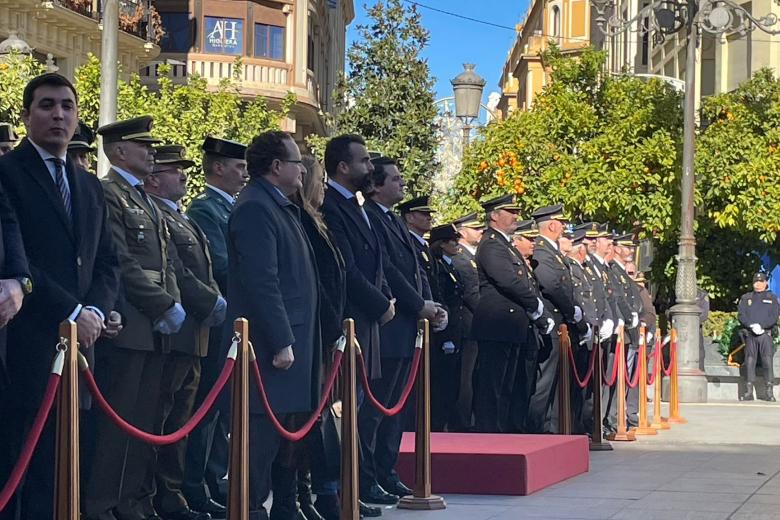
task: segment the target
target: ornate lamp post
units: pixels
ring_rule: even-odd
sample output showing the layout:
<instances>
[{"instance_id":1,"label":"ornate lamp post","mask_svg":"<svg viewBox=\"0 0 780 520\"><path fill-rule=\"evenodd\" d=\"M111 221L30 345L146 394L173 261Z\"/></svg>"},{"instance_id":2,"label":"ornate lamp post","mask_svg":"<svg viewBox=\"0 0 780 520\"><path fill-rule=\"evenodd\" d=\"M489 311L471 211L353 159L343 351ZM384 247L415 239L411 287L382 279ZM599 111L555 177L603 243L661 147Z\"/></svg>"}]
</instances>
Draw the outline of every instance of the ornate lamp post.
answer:
<instances>
[{"instance_id":1,"label":"ornate lamp post","mask_svg":"<svg viewBox=\"0 0 780 520\"><path fill-rule=\"evenodd\" d=\"M451 81L454 93L456 115L463 123L463 146L464 152L469 144L471 127L471 123L478 117L479 113L483 90L487 82L474 71L475 64L464 64L464 71L453 79Z\"/></svg>"},{"instance_id":2,"label":"ornate lamp post","mask_svg":"<svg viewBox=\"0 0 780 520\"><path fill-rule=\"evenodd\" d=\"M696 99L695 84L696 50L702 31L719 36L737 33L744 35L758 28L767 34L780 34L780 28L773 30L779 19L773 12L759 18L731 0L655 0L629 19L621 17L613 0L591 0L596 13L595 23L608 37L627 32L651 35L654 43L658 44L685 27L687 32L685 82L683 164L681 184L681 217L677 275L675 292L677 304L671 308L672 319L678 333L679 384L680 400L684 402L707 402L707 382L703 372L699 349L700 312L696 303L696 266L694 224L694 201L695 103Z\"/></svg>"}]
</instances>

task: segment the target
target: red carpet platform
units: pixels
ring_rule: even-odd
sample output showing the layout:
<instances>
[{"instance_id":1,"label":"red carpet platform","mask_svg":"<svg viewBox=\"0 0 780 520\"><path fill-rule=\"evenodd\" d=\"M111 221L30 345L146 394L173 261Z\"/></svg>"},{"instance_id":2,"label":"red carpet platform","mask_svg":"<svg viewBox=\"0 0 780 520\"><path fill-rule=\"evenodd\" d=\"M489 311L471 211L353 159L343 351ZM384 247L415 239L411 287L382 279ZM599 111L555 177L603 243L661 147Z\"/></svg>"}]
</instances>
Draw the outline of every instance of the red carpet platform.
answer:
<instances>
[{"instance_id":1,"label":"red carpet platform","mask_svg":"<svg viewBox=\"0 0 780 520\"><path fill-rule=\"evenodd\" d=\"M587 436L491 434L431 433L432 468L432 492L440 494L528 495L549 486L588 471L589 465L589 445ZM415 481L414 433L404 433L397 470L402 480L410 485Z\"/></svg>"}]
</instances>

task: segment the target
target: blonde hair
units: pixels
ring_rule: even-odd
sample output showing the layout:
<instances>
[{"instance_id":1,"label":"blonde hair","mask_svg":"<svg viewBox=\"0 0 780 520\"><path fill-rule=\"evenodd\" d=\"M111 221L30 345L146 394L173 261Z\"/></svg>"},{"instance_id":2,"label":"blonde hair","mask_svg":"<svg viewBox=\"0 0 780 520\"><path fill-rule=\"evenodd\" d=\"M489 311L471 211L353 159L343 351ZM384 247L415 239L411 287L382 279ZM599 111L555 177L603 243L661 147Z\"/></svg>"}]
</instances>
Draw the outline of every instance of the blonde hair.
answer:
<instances>
[{"instance_id":1,"label":"blonde hair","mask_svg":"<svg viewBox=\"0 0 780 520\"><path fill-rule=\"evenodd\" d=\"M314 199L318 189L325 189L322 187L324 172L322 166L316 158L309 154L302 154L302 162L306 170L306 173L303 178L302 187L298 192L301 208L310 215L319 229L321 233L325 234L326 226L319 210L319 207L315 207L315 203Z\"/></svg>"}]
</instances>

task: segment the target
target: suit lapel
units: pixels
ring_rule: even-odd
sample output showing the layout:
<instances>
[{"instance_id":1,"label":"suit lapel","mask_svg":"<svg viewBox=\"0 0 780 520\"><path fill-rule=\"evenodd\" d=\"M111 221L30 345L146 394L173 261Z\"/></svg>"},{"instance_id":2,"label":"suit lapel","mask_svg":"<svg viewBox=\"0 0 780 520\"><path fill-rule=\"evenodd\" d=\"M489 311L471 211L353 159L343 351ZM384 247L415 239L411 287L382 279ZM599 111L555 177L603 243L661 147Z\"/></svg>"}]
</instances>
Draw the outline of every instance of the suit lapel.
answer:
<instances>
[{"instance_id":1,"label":"suit lapel","mask_svg":"<svg viewBox=\"0 0 780 520\"><path fill-rule=\"evenodd\" d=\"M354 223L369 244L373 249L377 249L377 239L375 234L369 227L358 206L353 203L335 190L328 190L335 196L340 208Z\"/></svg>"}]
</instances>

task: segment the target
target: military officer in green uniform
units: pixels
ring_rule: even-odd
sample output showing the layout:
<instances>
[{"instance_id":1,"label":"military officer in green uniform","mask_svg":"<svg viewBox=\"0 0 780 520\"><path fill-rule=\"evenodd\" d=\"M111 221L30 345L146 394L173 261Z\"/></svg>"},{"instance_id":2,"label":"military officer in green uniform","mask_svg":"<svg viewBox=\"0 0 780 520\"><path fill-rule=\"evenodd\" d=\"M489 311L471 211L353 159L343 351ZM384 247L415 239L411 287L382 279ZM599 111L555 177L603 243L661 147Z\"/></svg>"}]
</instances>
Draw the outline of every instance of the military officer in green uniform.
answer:
<instances>
[{"instance_id":1,"label":"military officer in green uniform","mask_svg":"<svg viewBox=\"0 0 780 520\"><path fill-rule=\"evenodd\" d=\"M246 146L236 142L207 136L202 146L206 189L192 200L186 213L190 220L199 226L207 238L211 257L213 275L222 294L226 296L228 263L227 246L228 221L236 196L248 180L245 157ZM215 409L190 436L187 449L184 489L185 496L193 509L217 513L226 500L227 482L223 477L227 474L228 454L228 430L227 413ZM196 399L196 405L201 402L217 378L223 362L221 355L222 327L211 330L209 353L202 361L201 382Z\"/></svg>"},{"instance_id":2,"label":"military officer in green uniform","mask_svg":"<svg viewBox=\"0 0 780 520\"><path fill-rule=\"evenodd\" d=\"M174 432L183 426L191 417L201 377L201 359L207 356L209 347L209 334L212 326L220 325L225 319L226 304L213 277L207 239L199 227L184 214L178 204L187 192L187 169L195 164L186 158L184 146L168 145L156 147L154 172L145 181L145 187L161 211L171 235L170 251L175 253L174 263L183 305L188 314L179 332L171 337L171 352L167 357L163 370L161 401L156 422L156 431L167 434ZM148 483L150 491L156 490L154 504L165 520L208 520L208 512L224 515L225 511L214 507L204 512L193 512L182 491L186 448L185 440L172 445L159 447L156 472Z\"/></svg>"},{"instance_id":3,"label":"military officer in green uniform","mask_svg":"<svg viewBox=\"0 0 780 520\"><path fill-rule=\"evenodd\" d=\"M109 225L116 244L120 267L120 293L116 307L125 320L124 330L96 353L98 369L105 374L102 387L111 406L125 419L145 431L153 431L159 399L162 370L171 346L171 335L179 331L187 315L180 303L180 295L173 264L169 260L169 232L160 210L145 191L143 181L152 171L154 156L152 145L158 142L151 134L152 117L144 116L103 126L97 131L103 138L103 147L112 167L102 182L108 210ZM141 520L154 516L156 512L149 503L143 501L146 475L154 468L155 452L153 448L124 434L101 415L98 420L93 468L86 489L84 505L87 518Z\"/></svg>"}]
</instances>

